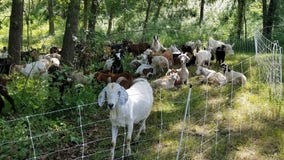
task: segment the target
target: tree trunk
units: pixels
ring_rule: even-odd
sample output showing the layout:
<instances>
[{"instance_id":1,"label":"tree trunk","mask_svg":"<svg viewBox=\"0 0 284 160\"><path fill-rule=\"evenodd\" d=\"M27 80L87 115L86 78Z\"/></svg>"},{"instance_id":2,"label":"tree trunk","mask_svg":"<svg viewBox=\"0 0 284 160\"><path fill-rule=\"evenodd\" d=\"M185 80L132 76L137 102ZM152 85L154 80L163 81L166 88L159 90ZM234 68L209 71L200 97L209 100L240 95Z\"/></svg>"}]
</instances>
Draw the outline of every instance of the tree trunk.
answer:
<instances>
[{"instance_id":1,"label":"tree trunk","mask_svg":"<svg viewBox=\"0 0 284 160\"><path fill-rule=\"evenodd\" d=\"M236 23L237 29L236 27L237 31L237 38L240 39L243 33L244 20L245 6L245 2L246 4L245 0L238 0L237 18Z\"/></svg>"},{"instance_id":2,"label":"tree trunk","mask_svg":"<svg viewBox=\"0 0 284 160\"><path fill-rule=\"evenodd\" d=\"M95 27L97 15L97 11L98 11L99 4L97 0L92 0L91 5L91 13L90 13L88 26L89 32L87 36L87 39L91 39L90 38L94 39L95 37L94 38L95 34Z\"/></svg>"},{"instance_id":3,"label":"tree trunk","mask_svg":"<svg viewBox=\"0 0 284 160\"><path fill-rule=\"evenodd\" d=\"M68 65L73 65L74 55L74 49L75 43L73 39L73 36L77 37L78 24L79 16L80 4L80 0L71 0L68 9L66 24L65 27L65 31L63 40L62 55L63 62L67 64Z\"/></svg>"},{"instance_id":4,"label":"tree trunk","mask_svg":"<svg viewBox=\"0 0 284 160\"><path fill-rule=\"evenodd\" d=\"M153 21L156 23L158 20L162 6L163 6L163 3L160 1L155 2L157 1L154 2L157 3L158 7L154 15Z\"/></svg>"},{"instance_id":5,"label":"tree trunk","mask_svg":"<svg viewBox=\"0 0 284 160\"><path fill-rule=\"evenodd\" d=\"M109 14L108 27L107 31L107 35L110 35L112 28L112 26L113 14L111 11Z\"/></svg>"},{"instance_id":6,"label":"tree trunk","mask_svg":"<svg viewBox=\"0 0 284 160\"><path fill-rule=\"evenodd\" d=\"M83 16L83 29L85 30L89 29L86 27L88 27L88 23L87 25L88 21L88 12L89 0L84 0Z\"/></svg>"},{"instance_id":7,"label":"tree trunk","mask_svg":"<svg viewBox=\"0 0 284 160\"><path fill-rule=\"evenodd\" d=\"M265 27L267 23L267 18L268 20L267 15L267 0L262 0L262 8L263 18L262 16L263 20L262 22L263 26L263 35L267 34L266 33L266 29L268 28Z\"/></svg>"},{"instance_id":8,"label":"tree trunk","mask_svg":"<svg viewBox=\"0 0 284 160\"><path fill-rule=\"evenodd\" d=\"M267 24L264 26L266 29L266 33L265 31L266 38L271 39L272 35L272 29L275 21L277 6L278 8L278 0L270 0L269 7L268 5L267 17L267 21L266 19Z\"/></svg>"},{"instance_id":9,"label":"tree trunk","mask_svg":"<svg viewBox=\"0 0 284 160\"><path fill-rule=\"evenodd\" d=\"M21 50L23 31L23 0L13 0L12 3L12 9L10 19L9 39L8 46L8 51L10 58L11 56L12 63L14 63L19 64L21 60Z\"/></svg>"},{"instance_id":10,"label":"tree trunk","mask_svg":"<svg viewBox=\"0 0 284 160\"><path fill-rule=\"evenodd\" d=\"M48 0L48 13L49 27L49 35L54 35L54 21L53 6L53 0Z\"/></svg>"},{"instance_id":11,"label":"tree trunk","mask_svg":"<svg viewBox=\"0 0 284 160\"><path fill-rule=\"evenodd\" d=\"M142 35L141 42L144 42L146 31L147 33L147 26L149 18L151 5L152 0L147 0L147 8L146 13L145 20L143 24L143 30Z\"/></svg>"},{"instance_id":12,"label":"tree trunk","mask_svg":"<svg viewBox=\"0 0 284 160\"><path fill-rule=\"evenodd\" d=\"M199 20L199 24L200 26L203 20L204 14L204 10L205 0L201 0L200 7L200 15Z\"/></svg>"}]
</instances>

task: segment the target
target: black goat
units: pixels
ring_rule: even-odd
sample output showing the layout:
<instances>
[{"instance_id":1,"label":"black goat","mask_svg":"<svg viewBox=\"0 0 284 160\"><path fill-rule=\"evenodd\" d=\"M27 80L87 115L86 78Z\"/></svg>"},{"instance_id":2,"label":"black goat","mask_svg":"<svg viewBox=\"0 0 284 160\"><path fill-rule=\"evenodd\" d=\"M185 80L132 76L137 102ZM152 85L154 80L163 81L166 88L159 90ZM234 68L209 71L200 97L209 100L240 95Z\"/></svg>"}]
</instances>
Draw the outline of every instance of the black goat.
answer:
<instances>
[{"instance_id":1,"label":"black goat","mask_svg":"<svg viewBox=\"0 0 284 160\"><path fill-rule=\"evenodd\" d=\"M39 54L39 53L37 49L31 48L30 50L21 52L21 60L25 62L32 62L36 61Z\"/></svg>"},{"instance_id":2,"label":"black goat","mask_svg":"<svg viewBox=\"0 0 284 160\"><path fill-rule=\"evenodd\" d=\"M220 46L222 47L217 47L215 52L216 56L216 64L217 62L220 66L225 60L225 50L226 46L224 45Z\"/></svg>"},{"instance_id":3,"label":"black goat","mask_svg":"<svg viewBox=\"0 0 284 160\"><path fill-rule=\"evenodd\" d=\"M12 108L14 111L15 113L16 111L16 109L15 104L13 99L8 93L7 86L6 88L7 81L11 81L9 79L5 79L1 77L0 78L0 112L1 114L3 107L4 109L5 104L3 98L2 100L2 96L6 98L6 100L10 103Z\"/></svg>"},{"instance_id":4,"label":"black goat","mask_svg":"<svg viewBox=\"0 0 284 160\"><path fill-rule=\"evenodd\" d=\"M49 82L50 83L50 87L54 87L59 89L60 96L60 100L62 100L62 97L67 87L70 88L72 87L72 80L67 77L69 77L67 73L65 71L64 72L60 66L51 65L53 66L49 67L48 72L49 76L51 76L51 78Z\"/></svg>"},{"instance_id":5,"label":"black goat","mask_svg":"<svg viewBox=\"0 0 284 160\"><path fill-rule=\"evenodd\" d=\"M116 53L112 53L112 54L114 57L114 62L112 63L111 70L112 73L122 73L123 71L123 65L121 59L121 53L120 51L122 50L120 50Z\"/></svg>"},{"instance_id":6,"label":"black goat","mask_svg":"<svg viewBox=\"0 0 284 160\"><path fill-rule=\"evenodd\" d=\"M190 59L186 64L186 66L194 65L196 60L196 57L194 56L193 49L192 50L191 46L186 45L182 45L180 50L184 53L187 53L187 55ZM178 59L177 59L178 61L180 60Z\"/></svg>"}]
</instances>

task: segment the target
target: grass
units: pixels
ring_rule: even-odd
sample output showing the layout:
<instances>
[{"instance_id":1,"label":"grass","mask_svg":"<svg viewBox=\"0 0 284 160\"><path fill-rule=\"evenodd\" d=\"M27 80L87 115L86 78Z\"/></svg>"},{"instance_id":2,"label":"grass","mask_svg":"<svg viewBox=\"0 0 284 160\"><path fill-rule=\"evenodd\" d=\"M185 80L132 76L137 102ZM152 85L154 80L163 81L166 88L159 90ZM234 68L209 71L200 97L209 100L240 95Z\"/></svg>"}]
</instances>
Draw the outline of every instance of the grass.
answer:
<instances>
[{"instance_id":1,"label":"grass","mask_svg":"<svg viewBox=\"0 0 284 160\"><path fill-rule=\"evenodd\" d=\"M190 76L189 83L193 84L188 118L185 123L185 128L179 158L184 159L284 159L284 153L283 110L279 110L284 101L278 102L274 101L267 86L259 76L259 69L251 55L239 53L232 57L228 57L227 62L234 70L243 71L249 80L245 86L234 86L227 84L221 88L199 84L199 77L195 76L196 66L189 66ZM78 93L72 90L64 95L64 103L59 103L55 98L59 93L49 91L47 82L37 78L27 80L19 74L13 75L16 80L9 84L9 88L20 112L12 115L9 103L4 111L4 115L1 119L0 148L0 159L24 159L33 157L33 148L29 137L31 131L33 137L36 154L39 159L64 159L81 157L82 152L82 142L84 139L84 155L91 159L108 159L111 142L111 129L108 117L108 111L104 108L100 108L95 104L97 95L104 85L96 84L84 88ZM175 159L177 154L187 97L189 89L188 85L174 90L155 90L155 100L152 112L147 121L147 127L146 134L142 134L140 141L131 143L133 154L129 159ZM125 128L120 128L116 151L116 157L121 157L124 152L123 147ZM217 70L219 69L214 62L210 68ZM134 136L138 131L134 130ZM124 63L130 60L129 57ZM78 108L78 104L83 106Z\"/></svg>"}]
</instances>

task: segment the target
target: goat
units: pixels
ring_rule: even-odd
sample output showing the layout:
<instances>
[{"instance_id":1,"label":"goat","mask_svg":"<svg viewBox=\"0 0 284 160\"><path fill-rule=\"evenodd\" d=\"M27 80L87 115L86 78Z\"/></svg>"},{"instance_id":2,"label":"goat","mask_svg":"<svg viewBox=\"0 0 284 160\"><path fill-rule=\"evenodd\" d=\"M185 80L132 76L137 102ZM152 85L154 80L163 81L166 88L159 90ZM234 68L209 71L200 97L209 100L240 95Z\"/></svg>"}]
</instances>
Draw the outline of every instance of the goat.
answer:
<instances>
[{"instance_id":1,"label":"goat","mask_svg":"<svg viewBox=\"0 0 284 160\"><path fill-rule=\"evenodd\" d=\"M210 65L210 63L212 55L210 51L206 50L200 50L199 52L195 54L196 60L196 65L199 66L205 65L207 63L209 67Z\"/></svg>"},{"instance_id":2,"label":"goat","mask_svg":"<svg viewBox=\"0 0 284 160\"><path fill-rule=\"evenodd\" d=\"M198 66L196 72L197 75L203 74L205 76L201 82L202 83L207 83L208 81L208 84L212 84L222 86L227 83L227 79L222 73L214 71L215 70L211 70L201 66Z\"/></svg>"},{"instance_id":3,"label":"goat","mask_svg":"<svg viewBox=\"0 0 284 160\"><path fill-rule=\"evenodd\" d=\"M0 77L0 114L2 113L2 109L3 109L5 105L4 101L1 96L1 95L10 103L12 108L15 114L16 110L15 104L13 99L9 94L7 88L7 81L10 81L10 79L4 79L1 75Z\"/></svg>"},{"instance_id":4,"label":"goat","mask_svg":"<svg viewBox=\"0 0 284 160\"><path fill-rule=\"evenodd\" d=\"M176 87L178 87L182 85L184 83L182 82L180 77L179 77L175 80L174 85ZM169 69L165 75L168 76L169 76L174 73L175 73L179 74L178 73L176 69Z\"/></svg>"},{"instance_id":5,"label":"goat","mask_svg":"<svg viewBox=\"0 0 284 160\"><path fill-rule=\"evenodd\" d=\"M170 67L173 65L174 61L173 55L171 50L169 49L165 50L163 53L153 52L153 50L149 49L148 49L142 53L150 56L149 58L157 56L162 56L166 58L167 58L169 64L169 68Z\"/></svg>"},{"instance_id":6,"label":"goat","mask_svg":"<svg viewBox=\"0 0 284 160\"><path fill-rule=\"evenodd\" d=\"M26 62L35 61L36 61L37 57L38 57L38 53L37 49L32 48L32 49L27 51L21 52L21 60Z\"/></svg>"},{"instance_id":7,"label":"goat","mask_svg":"<svg viewBox=\"0 0 284 160\"><path fill-rule=\"evenodd\" d=\"M0 52L0 59L4 59L8 58L8 51L6 46L4 46L2 50Z\"/></svg>"},{"instance_id":8,"label":"goat","mask_svg":"<svg viewBox=\"0 0 284 160\"><path fill-rule=\"evenodd\" d=\"M142 64L142 60L138 59L137 58L136 56L130 63L130 66L135 69L136 69Z\"/></svg>"},{"instance_id":9,"label":"goat","mask_svg":"<svg viewBox=\"0 0 284 160\"><path fill-rule=\"evenodd\" d=\"M212 49L213 53L215 53L217 47L221 47L222 45L226 46L224 48L225 52L229 54L229 55L233 55L234 54L234 50L231 48L235 45L225 44L224 42L218 41L214 39L211 37L210 37L208 41L208 48Z\"/></svg>"},{"instance_id":10,"label":"goat","mask_svg":"<svg viewBox=\"0 0 284 160\"><path fill-rule=\"evenodd\" d=\"M153 41L151 47L151 49L155 52L159 52L157 53L161 52L163 52L167 49L164 47L162 47L164 46L160 43L159 38L156 34L154 37L153 35Z\"/></svg>"},{"instance_id":11,"label":"goat","mask_svg":"<svg viewBox=\"0 0 284 160\"><path fill-rule=\"evenodd\" d=\"M70 73L70 77L74 84L75 85L81 84L82 85L86 85L91 84L92 80L94 76L92 73L88 74L84 72L80 71L74 71Z\"/></svg>"},{"instance_id":12,"label":"goat","mask_svg":"<svg viewBox=\"0 0 284 160\"><path fill-rule=\"evenodd\" d=\"M176 80L180 79L179 75L177 74L179 73L173 72L168 75L161 77L160 78L153 81L152 83L152 87L155 88L161 88L165 89L169 90L167 89L171 89L175 88L175 84Z\"/></svg>"},{"instance_id":13,"label":"goat","mask_svg":"<svg viewBox=\"0 0 284 160\"><path fill-rule=\"evenodd\" d=\"M169 49L172 53L173 59L173 65L179 65L180 64L180 60L179 60L178 56L181 55L182 51L177 48L176 45L171 45L169 48Z\"/></svg>"},{"instance_id":14,"label":"goat","mask_svg":"<svg viewBox=\"0 0 284 160\"><path fill-rule=\"evenodd\" d=\"M163 72L163 73L169 69L169 64L168 59L163 56L154 56L154 58L153 56L151 60L152 62L153 63L149 63L153 66L154 70L154 74L157 74L159 72Z\"/></svg>"},{"instance_id":15,"label":"goat","mask_svg":"<svg viewBox=\"0 0 284 160\"><path fill-rule=\"evenodd\" d=\"M71 88L73 86L73 82L69 75L63 70L61 66L60 66L53 65L48 68L48 74L51 78L50 81L49 79L50 87L55 87L59 89L60 97L61 102L63 100L62 98L64 93L66 89L67 88Z\"/></svg>"},{"instance_id":16,"label":"goat","mask_svg":"<svg viewBox=\"0 0 284 160\"><path fill-rule=\"evenodd\" d=\"M139 74L140 76L149 78L150 76L154 74L154 70L153 66L152 66L148 64L141 64L137 69L135 73L135 74Z\"/></svg>"},{"instance_id":17,"label":"goat","mask_svg":"<svg viewBox=\"0 0 284 160\"><path fill-rule=\"evenodd\" d=\"M125 90L123 87L116 83L108 83L106 87L104 87L98 96L98 105L103 106L106 97L107 105L110 111L110 119L112 126L112 140L111 155L111 159L113 160L115 156L116 141L118 133L118 128L119 126L123 127L127 126L128 131L127 132L127 154L131 156L131 148L130 144L131 142L133 129L135 124L142 122L139 130L135 139L138 140L140 136L142 129L145 133L146 125L146 120L150 114L153 104L154 97L153 96L153 92L152 88L147 80L142 78L138 78L133 81L133 85L129 89Z\"/></svg>"},{"instance_id":18,"label":"goat","mask_svg":"<svg viewBox=\"0 0 284 160\"><path fill-rule=\"evenodd\" d=\"M120 52L121 50L118 51L118 52L114 54L114 60L111 67L111 72L114 73L122 73L123 71L123 66L121 60L121 52Z\"/></svg>"},{"instance_id":19,"label":"goat","mask_svg":"<svg viewBox=\"0 0 284 160\"><path fill-rule=\"evenodd\" d=\"M202 44L203 43L199 40L197 40L194 42L190 41L185 43L182 48L183 52L188 52L192 54L193 54L194 50L197 52L199 51Z\"/></svg>"},{"instance_id":20,"label":"goat","mask_svg":"<svg viewBox=\"0 0 284 160\"><path fill-rule=\"evenodd\" d=\"M57 47L53 46L52 48L51 46L49 53L51 54L55 53L59 54L61 50L59 47Z\"/></svg>"},{"instance_id":21,"label":"goat","mask_svg":"<svg viewBox=\"0 0 284 160\"><path fill-rule=\"evenodd\" d=\"M133 44L133 42L124 40L123 43L123 44L125 47L127 52L131 52L133 55L133 57L136 57L141 54L146 50L150 48L151 46L147 43L141 43Z\"/></svg>"},{"instance_id":22,"label":"goat","mask_svg":"<svg viewBox=\"0 0 284 160\"><path fill-rule=\"evenodd\" d=\"M231 70L232 69L229 69L228 65L224 63L223 64L222 62L221 67L223 70L224 74L226 77L228 82L230 82L234 84L238 84L245 85L245 84L247 80L246 76L243 74L239 72Z\"/></svg>"},{"instance_id":23,"label":"goat","mask_svg":"<svg viewBox=\"0 0 284 160\"><path fill-rule=\"evenodd\" d=\"M47 67L45 63L41 61L35 61L37 62L33 62L25 65L15 65L13 66L16 71L18 71L28 77L31 77L36 74L44 76L47 75Z\"/></svg>"},{"instance_id":24,"label":"goat","mask_svg":"<svg viewBox=\"0 0 284 160\"><path fill-rule=\"evenodd\" d=\"M95 79L99 82L107 82L105 83L111 82L115 82L120 78L118 77L123 77L125 78L123 84L120 84L126 89L130 88L131 84L132 85L134 77L131 74L127 73L119 73L115 74L110 72L97 72L95 75ZM126 78L127 82L126 84L125 80Z\"/></svg>"},{"instance_id":25,"label":"goat","mask_svg":"<svg viewBox=\"0 0 284 160\"><path fill-rule=\"evenodd\" d=\"M40 60L41 59L48 59L48 60L52 58L54 58L61 59L61 55L58 53L48 53L50 54L40 55L38 59Z\"/></svg>"},{"instance_id":26,"label":"goat","mask_svg":"<svg viewBox=\"0 0 284 160\"><path fill-rule=\"evenodd\" d=\"M187 84L188 80L189 72L186 66L186 62L187 64L190 59L186 54L182 54L178 56L179 60L180 58L181 68L177 69L177 71L183 84Z\"/></svg>"},{"instance_id":27,"label":"goat","mask_svg":"<svg viewBox=\"0 0 284 160\"><path fill-rule=\"evenodd\" d=\"M223 44L221 47L217 47L215 52L216 58L216 64L217 62L220 66L225 60L225 47Z\"/></svg>"},{"instance_id":28,"label":"goat","mask_svg":"<svg viewBox=\"0 0 284 160\"><path fill-rule=\"evenodd\" d=\"M46 77L48 73L48 68L52 65L60 66L60 62L58 58L42 58L37 61L33 62L23 65L13 65L13 69L19 72L28 77L32 77L34 75L39 75L43 77Z\"/></svg>"}]
</instances>

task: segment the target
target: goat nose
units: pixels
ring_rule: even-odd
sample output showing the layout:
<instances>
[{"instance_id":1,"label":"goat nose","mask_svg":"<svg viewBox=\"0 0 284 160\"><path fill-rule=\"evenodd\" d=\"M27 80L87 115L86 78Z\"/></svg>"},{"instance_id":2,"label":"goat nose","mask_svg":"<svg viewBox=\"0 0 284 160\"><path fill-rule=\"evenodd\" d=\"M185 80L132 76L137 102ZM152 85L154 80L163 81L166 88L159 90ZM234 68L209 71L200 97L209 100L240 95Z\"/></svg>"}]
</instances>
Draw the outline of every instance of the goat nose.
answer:
<instances>
[{"instance_id":1,"label":"goat nose","mask_svg":"<svg viewBox=\"0 0 284 160\"><path fill-rule=\"evenodd\" d=\"M114 105L115 104L109 103L108 106L109 109L112 109Z\"/></svg>"}]
</instances>

